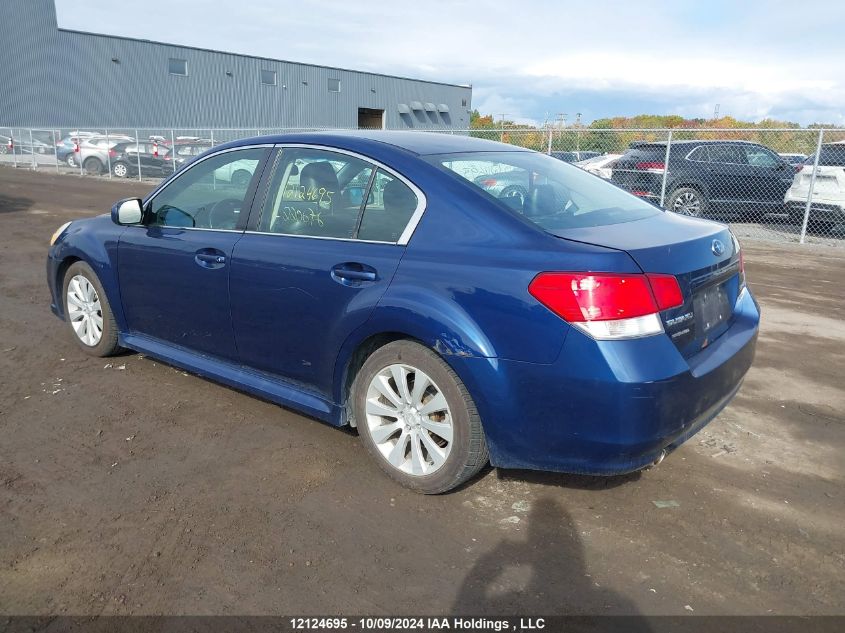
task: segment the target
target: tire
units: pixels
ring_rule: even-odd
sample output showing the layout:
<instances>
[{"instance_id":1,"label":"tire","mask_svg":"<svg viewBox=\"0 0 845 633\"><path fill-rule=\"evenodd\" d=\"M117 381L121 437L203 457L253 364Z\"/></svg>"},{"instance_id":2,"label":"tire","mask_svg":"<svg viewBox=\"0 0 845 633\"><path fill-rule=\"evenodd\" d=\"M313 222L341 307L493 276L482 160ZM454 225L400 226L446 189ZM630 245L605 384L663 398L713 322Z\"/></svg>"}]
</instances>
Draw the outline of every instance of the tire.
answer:
<instances>
[{"instance_id":1,"label":"tire","mask_svg":"<svg viewBox=\"0 0 845 633\"><path fill-rule=\"evenodd\" d=\"M62 297L65 319L74 339L83 351L91 356L104 357L114 355L122 349L118 346L118 329L106 295L97 276L87 263L80 261L71 265L67 270L62 281ZM101 326L99 336L95 336L97 331L97 325Z\"/></svg>"},{"instance_id":2,"label":"tire","mask_svg":"<svg viewBox=\"0 0 845 633\"><path fill-rule=\"evenodd\" d=\"M120 178L127 178L129 175L129 168L127 164L123 162L117 162L112 165L112 173L115 177Z\"/></svg>"},{"instance_id":3,"label":"tire","mask_svg":"<svg viewBox=\"0 0 845 633\"><path fill-rule=\"evenodd\" d=\"M234 172L231 177L231 184L239 186L247 186L253 176L246 170L240 169Z\"/></svg>"},{"instance_id":4,"label":"tire","mask_svg":"<svg viewBox=\"0 0 845 633\"><path fill-rule=\"evenodd\" d=\"M74 152L70 152L66 157L65 162L68 166L72 168L76 168L78 166L75 159L75 154Z\"/></svg>"},{"instance_id":5,"label":"tire","mask_svg":"<svg viewBox=\"0 0 845 633\"><path fill-rule=\"evenodd\" d=\"M83 167L89 174L94 175L101 175L103 168L102 164L97 158L91 157L84 161Z\"/></svg>"},{"instance_id":6,"label":"tire","mask_svg":"<svg viewBox=\"0 0 845 633\"><path fill-rule=\"evenodd\" d=\"M461 380L443 360L430 350L415 342L404 340L390 343L376 350L364 363L354 381L351 395L353 413L363 445L381 469L392 479L407 488L425 494L439 494L449 491L470 479L488 462L489 453L478 412L472 398ZM415 388L420 380L426 380L424 390L418 397ZM404 379L405 388L403 392L397 379Z\"/></svg>"},{"instance_id":7,"label":"tire","mask_svg":"<svg viewBox=\"0 0 845 633\"><path fill-rule=\"evenodd\" d=\"M707 212L709 206L707 200L698 189L691 187L680 187L672 192L669 197L666 208L681 215L685 215L693 217L703 217Z\"/></svg>"}]
</instances>

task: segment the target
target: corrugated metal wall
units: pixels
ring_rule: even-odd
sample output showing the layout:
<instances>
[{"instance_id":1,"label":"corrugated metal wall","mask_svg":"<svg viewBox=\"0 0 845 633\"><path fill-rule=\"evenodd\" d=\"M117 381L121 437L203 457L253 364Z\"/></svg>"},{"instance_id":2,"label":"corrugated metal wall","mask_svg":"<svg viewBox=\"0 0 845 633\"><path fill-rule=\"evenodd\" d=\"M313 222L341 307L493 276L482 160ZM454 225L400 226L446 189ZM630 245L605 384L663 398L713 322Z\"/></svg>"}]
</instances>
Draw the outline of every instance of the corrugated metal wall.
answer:
<instances>
[{"instance_id":1,"label":"corrugated metal wall","mask_svg":"<svg viewBox=\"0 0 845 633\"><path fill-rule=\"evenodd\" d=\"M58 29L54 0L0 0L0 125L53 127L168 128L230 127L234 128L357 127L359 107L385 110L385 127L396 129L468 128L471 88L189 48L172 45ZM400 115L399 104L410 105L414 102L448 106L448 114L418 110ZM187 59L188 77L168 74L168 58ZM261 69L277 72L277 86L262 85L259 78ZM341 92L328 91L328 79L341 79Z\"/></svg>"}]
</instances>

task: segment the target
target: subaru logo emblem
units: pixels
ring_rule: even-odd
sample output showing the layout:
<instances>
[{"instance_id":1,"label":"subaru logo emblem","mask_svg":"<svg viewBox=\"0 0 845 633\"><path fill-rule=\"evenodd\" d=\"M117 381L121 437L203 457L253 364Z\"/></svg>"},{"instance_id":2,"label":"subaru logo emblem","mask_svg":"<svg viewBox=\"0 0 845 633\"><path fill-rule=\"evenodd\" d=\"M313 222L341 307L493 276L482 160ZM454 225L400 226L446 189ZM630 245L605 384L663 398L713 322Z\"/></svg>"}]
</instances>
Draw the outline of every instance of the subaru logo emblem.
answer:
<instances>
[{"instance_id":1,"label":"subaru logo emblem","mask_svg":"<svg viewBox=\"0 0 845 633\"><path fill-rule=\"evenodd\" d=\"M724 253L725 249L724 245L719 239L714 239L711 246L711 250L715 256L720 256Z\"/></svg>"}]
</instances>

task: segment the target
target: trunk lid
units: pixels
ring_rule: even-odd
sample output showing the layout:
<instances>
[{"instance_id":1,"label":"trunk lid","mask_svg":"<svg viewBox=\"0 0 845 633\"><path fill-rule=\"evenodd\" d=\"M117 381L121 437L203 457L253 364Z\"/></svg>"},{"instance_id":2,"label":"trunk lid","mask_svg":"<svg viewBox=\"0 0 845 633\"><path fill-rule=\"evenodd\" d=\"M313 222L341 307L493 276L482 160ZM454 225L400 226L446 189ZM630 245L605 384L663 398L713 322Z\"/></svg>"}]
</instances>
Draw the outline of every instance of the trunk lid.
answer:
<instances>
[{"instance_id":1,"label":"trunk lid","mask_svg":"<svg viewBox=\"0 0 845 633\"><path fill-rule=\"evenodd\" d=\"M557 237L626 251L644 272L673 274L677 278L684 297L684 304L680 307L662 312L661 317L667 334L686 358L704 348L729 328L733 318L733 312L741 287L738 246L727 226L715 222L682 216L669 212L663 212L647 218L623 223L585 228L564 229L553 232Z\"/></svg>"}]
</instances>

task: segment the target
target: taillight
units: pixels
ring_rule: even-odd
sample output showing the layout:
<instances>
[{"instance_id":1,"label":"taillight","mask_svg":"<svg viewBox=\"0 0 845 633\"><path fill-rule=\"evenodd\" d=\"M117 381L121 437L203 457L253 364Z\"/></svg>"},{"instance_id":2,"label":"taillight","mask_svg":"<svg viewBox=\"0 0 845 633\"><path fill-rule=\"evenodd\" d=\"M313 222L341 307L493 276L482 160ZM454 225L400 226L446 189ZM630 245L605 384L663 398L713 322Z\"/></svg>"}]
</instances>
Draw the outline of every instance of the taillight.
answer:
<instances>
[{"instance_id":1,"label":"taillight","mask_svg":"<svg viewBox=\"0 0 845 633\"><path fill-rule=\"evenodd\" d=\"M489 179L485 179L481 182L482 186L487 187L492 187L496 185L497 184L497 180L492 178L487 178Z\"/></svg>"},{"instance_id":2,"label":"taillight","mask_svg":"<svg viewBox=\"0 0 845 633\"><path fill-rule=\"evenodd\" d=\"M117 156L117 152L113 149L109 149L108 152L109 157L113 158Z\"/></svg>"},{"instance_id":3,"label":"taillight","mask_svg":"<svg viewBox=\"0 0 845 633\"><path fill-rule=\"evenodd\" d=\"M597 339L614 339L638 337L661 333L663 329L658 312L683 305L683 297L676 278L671 275L649 274L578 273L544 272L536 276L529 286L529 293L553 312L582 331Z\"/></svg>"},{"instance_id":4,"label":"taillight","mask_svg":"<svg viewBox=\"0 0 845 633\"><path fill-rule=\"evenodd\" d=\"M665 170L665 163L661 161L647 161L643 162L637 162L634 169L647 171L655 173L663 173Z\"/></svg>"}]
</instances>

